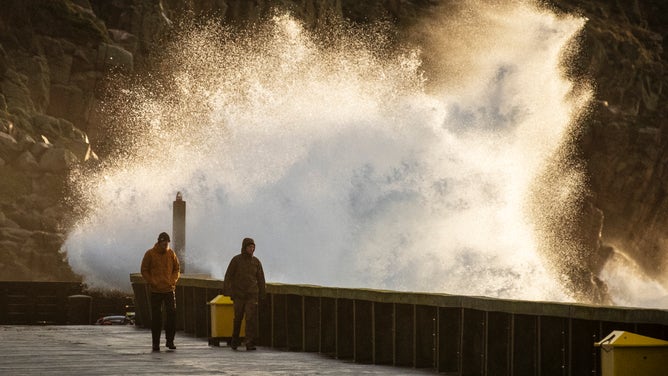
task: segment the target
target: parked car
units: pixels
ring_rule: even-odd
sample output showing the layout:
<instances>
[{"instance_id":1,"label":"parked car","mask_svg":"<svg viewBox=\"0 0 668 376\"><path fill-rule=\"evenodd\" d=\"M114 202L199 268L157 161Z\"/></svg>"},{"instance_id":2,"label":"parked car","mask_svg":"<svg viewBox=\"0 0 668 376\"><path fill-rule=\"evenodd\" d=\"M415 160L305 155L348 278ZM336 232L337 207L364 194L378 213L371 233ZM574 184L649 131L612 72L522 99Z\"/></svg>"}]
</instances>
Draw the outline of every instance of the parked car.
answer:
<instances>
[{"instance_id":1,"label":"parked car","mask_svg":"<svg viewBox=\"0 0 668 376\"><path fill-rule=\"evenodd\" d=\"M120 315L112 315L110 316L106 316L99 318L96 322L97 325L134 325L134 320L126 316Z\"/></svg>"}]
</instances>

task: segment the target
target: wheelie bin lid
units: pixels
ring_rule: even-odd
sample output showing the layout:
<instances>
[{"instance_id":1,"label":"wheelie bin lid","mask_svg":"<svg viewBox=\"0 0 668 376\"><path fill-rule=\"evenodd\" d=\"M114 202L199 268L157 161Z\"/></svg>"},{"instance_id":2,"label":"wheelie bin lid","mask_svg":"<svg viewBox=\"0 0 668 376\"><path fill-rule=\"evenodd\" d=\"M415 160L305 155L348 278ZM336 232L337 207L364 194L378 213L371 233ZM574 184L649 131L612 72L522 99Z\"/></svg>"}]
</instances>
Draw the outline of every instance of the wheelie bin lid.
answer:
<instances>
[{"instance_id":1,"label":"wheelie bin lid","mask_svg":"<svg viewBox=\"0 0 668 376\"><path fill-rule=\"evenodd\" d=\"M666 341L625 331L614 331L600 341L593 344L597 347L668 347L668 341Z\"/></svg>"},{"instance_id":2,"label":"wheelie bin lid","mask_svg":"<svg viewBox=\"0 0 668 376\"><path fill-rule=\"evenodd\" d=\"M206 304L213 305L229 305L233 304L233 303L230 297L223 295L218 295L213 299L209 302Z\"/></svg>"}]
</instances>

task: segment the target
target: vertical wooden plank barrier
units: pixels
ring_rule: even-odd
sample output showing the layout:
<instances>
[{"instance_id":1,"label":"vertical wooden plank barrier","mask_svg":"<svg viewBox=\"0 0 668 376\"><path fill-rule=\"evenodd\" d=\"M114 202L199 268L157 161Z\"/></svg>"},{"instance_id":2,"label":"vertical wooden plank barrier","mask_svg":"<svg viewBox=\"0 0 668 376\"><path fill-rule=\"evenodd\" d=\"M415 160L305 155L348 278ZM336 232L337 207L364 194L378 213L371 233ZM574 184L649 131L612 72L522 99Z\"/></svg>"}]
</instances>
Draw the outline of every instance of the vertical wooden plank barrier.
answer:
<instances>
[{"instance_id":1,"label":"vertical wooden plank barrier","mask_svg":"<svg viewBox=\"0 0 668 376\"><path fill-rule=\"evenodd\" d=\"M29 312L27 312L28 317L30 317L29 324L42 324L41 320L42 316L39 311L40 307L40 301L43 299L41 298L38 285L32 283L30 290L30 292L27 297L31 308Z\"/></svg>"},{"instance_id":2,"label":"vertical wooden plank barrier","mask_svg":"<svg viewBox=\"0 0 668 376\"><path fill-rule=\"evenodd\" d=\"M183 327L184 332L190 334L194 334L196 329L196 325L195 318L196 316L195 311L197 303L195 297L195 287L189 286L183 286L183 302L185 306L184 309L184 329Z\"/></svg>"},{"instance_id":3,"label":"vertical wooden plank barrier","mask_svg":"<svg viewBox=\"0 0 668 376\"><path fill-rule=\"evenodd\" d=\"M63 288L59 288L55 291L56 313L56 320L55 320L57 324L62 325L66 324L68 320L67 315L67 305L62 303L68 301L67 297L73 294L72 293L71 289L64 285Z\"/></svg>"},{"instance_id":4,"label":"vertical wooden plank barrier","mask_svg":"<svg viewBox=\"0 0 668 376\"><path fill-rule=\"evenodd\" d=\"M195 337L208 337L209 329L207 312L209 308L207 304L207 288L197 288L193 289L194 307L195 308L194 317L195 324L194 333Z\"/></svg>"},{"instance_id":5,"label":"vertical wooden plank barrier","mask_svg":"<svg viewBox=\"0 0 668 376\"><path fill-rule=\"evenodd\" d=\"M320 298L317 297L305 296L303 302L303 347L305 352L318 352L320 349L320 330L321 326L320 319L321 315Z\"/></svg>"},{"instance_id":6,"label":"vertical wooden plank barrier","mask_svg":"<svg viewBox=\"0 0 668 376\"><path fill-rule=\"evenodd\" d=\"M513 339L513 354L512 373L523 375L538 375L537 361L538 347L537 322L537 317L530 315L515 314L512 321Z\"/></svg>"},{"instance_id":7,"label":"vertical wooden plank barrier","mask_svg":"<svg viewBox=\"0 0 668 376\"><path fill-rule=\"evenodd\" d=\"M186 291L189 296L190 301L189 305L186 309L186 313L189 315L186 318L186 326L187 330L185 332L193 336L196 336L197 330L199 324L196 319L198 315L198 287L188 287L183 291Z\"/></svg>"},{"instance_id":8,"label":"vertical wooden plank barrier","mask_svg":"<svg viewBox=\"0 0 668 376\"><path fill-rule=\"evenodd\" d=\"M337 304L335 298L331 298L321 297L320 302L320 353L332 356L336 356L337 342L337 331L336 327L337 319Z\"/></svg>"},{"instance_id":9,"label":"vertical wooden plank barrier","mask_svg":"<svg viewBox=\"0 0 668 376\"><path fill-rule=\"evenodd\" d=\"M177 284L175 292L176 304L177 312L176 327L177 331L180 330L184 330L186 326L186 319L187 321L186 311L187 303L185 299L184 287ZM150 305L150 296L149 298L149 307ZM148 289L147 285L144 286Z\"/></svg>"},{"instance_id":10,"label":"vertical wooden plank barrier","mask_svg":"<svg viewBox=\"0 0 668 376\"><path fill-rule=\"evenodd\" d=\"M510 376L511 330L510 332L511 320L511 314L500 312L487 312L486 323L486 350L485 348L486 368L484 374L487 375Z\"/></svg>"},{"instance_id":11,"label":"vertical wooden plank barrier","mask_svg":"<svg viewBox=\"0 0 668 376\"><path fill-rule=\"evenodd\" d=\"M485 333L486 335L485 321L486 317L485 312L478 310L465 308L463 311L462 323L463 327L462 348L462 375L482 375L484 371L485 360L484 356L485 352Z\"/></svg>"},{"instance_id":12,"label":"vertical wooden plank barrier","mask_svg":"<svg viewBox=\"0 0 668 376\"><path fill-rule=\"evenodd\" d=\"M662 310L621 308L553 303L507 301L498 299L454 296L442 294L423 294L296 285L268 284L269 298L260 303L260 345L297 351L310 351L359 362L431 369L444 374L461 376L468 375L505 376L514 375L563 376L600 374L600 354L592 344L614 330L624 330L660 339L668 339L668 313ZM32 324L41 320L58 322L62 314L53 303L63 299L63 289L36 284L17 286L16 282L0 283L0 318L10 324ZM206 303L216 297L222 287L222 281L206 278L189 277L182 279L177 287L177 328L198 337L210 334L210 308ZM137 272L131 275L138 324L150 328L150 300L146 285Z\"/></svg>"},{"instance_id":13,"label":"vertical wooden plank barrier","mask_svg":"<svg viewBox=\"0 0 668 376\"><path fill-rule=\"evenodd\" d=\"M394 334L395 330L394 325L394 304L390 303L381 303L375 302L373 306L373 318L374 344L373 364L393 364L394 344Z\"/></svg>"},{"instance_id":14,"label":"vertical wooden plank barrier","mask_svg":"<svg viewBox=\"0 0 668 376\"><path fill-rule=\"evenodd\" d=\"M258 345L263 346L272 346L273 330L273 294L267 294L266 298L260 301L258 311L259 309L259 322L260 330L258 334Z\"/></svg>"},{"instance_id":15,"label":"vertical wooden plank barrier","mask_svg":"<svg viewBox=\"0 0 668 376\"><path fill-rule=\"evenodd\" d=\"M420 305L415 305L415 353L414 366L417 368L427 368L434 369L436 361L435 359L436 337L436 324L437 308L432 306Z\"/></svg>"},{"instance_id":16,"label":"vertical wooden plank barrier","mask_svg":"<svg viewBox=\"0 0 668 376\"><path fill-rule=\"evenodd\" d=\"M303 297L299 295L290 294L286 296L286 335L287 349L290 351L303 351Z\"/></svg>"},{"instance_id":17,"label":"vertical wooden plank barrier","mask_svg":"<svg viewBox=\"0 0 668 376\"><path fill-rule=\"evenodd\" d=\"M668 326L656 324L643 324L641 323L636 325L635 333L646 336L662 339L668 338ZM610 332L601 332L600 335L601 339Z\"/></svg>"},{"instance_id":18,"label":"vertical wooden plank barrier","mask_svg":"<svg viewBox=\"0 0 668 376\"><path fill-rule=\"evenodd\" d=\"M9 316L8 314L9 310L8 291L7 293L8 288L6 284L2 284L0 287L0 323L4 324L9 322Z\"/></svg>"},{"instance_id":19,"label":"vertical wooden plank barrier","mask_svg":"<svg viewBox=\"0 0 668 376\"><path fill-rule=\"evenodd\" d=\"M55 306L55 292L53 287L47 286L39 286L35 291L35 323L44 324L54 324L51 313Z\"/></svg>"},{"instance_id":20,"label":"vertical wooden plank barrier","mask_svg":"<svg viewBox=\"0 0 668 376\"><path fill-rule=\"evenodd\" d=\"M31 284L24 294L19 291L17 295L22 295L23 300L24 304L24 311L23 311L25 323L30 325L37 323L36 306L36 289L34 284Z\"/></svg>"},{"instance_id":21,"label":"vertical wooden plank barrier","mask_svg":"<svg viewBox=\"0 0 668 376\"><path fill-rule=\"evenodd\" d=\"M568 367L567 362L567 342L568 320L563 318L544 316L538 317L539 329L539 354L540 376L567 376Z\"/></svg>"},{"instance_id":22,"label":"vertical wooden plank barrier","mask_svg":"<svg viewBox=\"0 0 668 376\"><path fill-rule=\"evenodd\" d=\"M25 294L18 290L17 283L8 283L7 296L8 303L7 304L7 313L8 319L7 323L15 325L18 324L28 324L25 313L28 309ZM23 289L27 291L27 288Z\"/></svg>"},{"instance_id":23,"label":"vertical wooden plank barrier","mask_svg":"<svg viewBox=\"0 0 668 376\"><path fill-rule=\"evenodd\" d=\"M287 300L286 295L280 294L272 294L272 346L283 349L288 347L287 339L286 316L286 310Z\"/></svg>"},{"instance_id":24,"label":"vertical wooden plank barrier","mask_svg":"<svg viewBox=\"0 0 668 376\"><path fill-rule=\"evenodd\" d=\"M6 321L3 323L10 324L18 324L22 323L17 320L17 315L16 298L15 300L16 293L14 290L14 284L10 282L6 282L8 283L4 283L5 288L5 292L6 304L4 308L6 309L5 313L6 317Z\"/></svg>"},{"instance_id":25,"label":"vertical wooden plank barrier","mask_svg":"<svg viewBox=\"0 0 668 376\"><path fill-rule=\"evenodd\" d=\"M611 332L615 330L629 331L638 334L654 337L656 336L656 333L651 334L641 334L637 329L635 324L631 323L625 323L604 321L601 324L601 329L600 333L602 337L606 336Z\"/></svg>"},{"instance_id":26,"label":"vertical wooden plank barrier","mask_svg":"<svg viewBox=\"0 0 668 376\"><path fill-rule=\"evenodd\" d=\"M354 356L354 361L358 363L372 363L373 361L374 346L373 337L373 321L372 302L365 300L354 300Z\"/></svg>"},{"instance_id":27,"label":"vertical wooden plank barrier","mask_svg":"<svg viewBox=\"0 0 668 376\"><path fill-rule=\"evenodd\" d=\"M150 303L147 290L147 285L143 283L132 283L133 290L135 299L135 307L136 325L139 325L144 328L150 328L151 324Z\"/></svg>"},{"instance_id":28,"label":"vertical wooden plank barrier","mask_svg":"<svg viewBox=\"0 0 668 376\"><path fill-rule=\"evenodd\" d=\"M354 359L354 309L353 300L347 299L337 298L337 302L336 337L336 357L340 359Z\"/></svg>"},{"instance_id":29,"label":"vertical wooden plank barrier","mask_svg":"<svg viewBox=\"0 0 668 376\"><path fill-rule=\"evenodd\" d=\"M596 374L598 360L596 351L593 343L601 339L599 332L599 323L596 321L577 319L570 319L570 355L571 375L591 375Z\"/></svg>"},{"instance_id":30,"label":"vertical wooden plank barrier","mask_svg":"<svg viewBox=\"0 0 668 376\"><path fill-rule=\"evenodd\" d=\"M206 336L209 337L211 336L211 307L208 303L220 294L219 289L205 288L205 303L206 309L205 307L206 332Z\"/></svg>"},{"instance_id":31,"label":"vertical wooden plank barrier","mask_svg":"<svg viewBox=\"0 0 668 376\"><path fill-rule=\"evenodd\" d=\"M0 281L0 324L23 324L27 325L40 324L57 324L62 325L67 323L68 301L68 296L81 293L81 287L80 283L64 282L28 282Z\"/></svg>"},{"instance_id":32,"label":"vertical wooden plank barrier","mask_svg":"<svg viewBox=\"0 0 668 376\"><path fill-rule=\"evenodd\" d=\"M394 365L399 366L405 366L410 367L414 366L415 332L415 327L414 306L409 304L395 304L395 344Z\"/></svg>"},{"instance_id":33,"label":"vertical wooden plank barrier","mask_svg":"<svg viewBox=\"0 0 668 376\"><path fill-rule=\"evenodd\" d=\"M437 368L438 372L453 374L459 374L461 361L461 342L462 330L461 326L462 314L462 308L451 308L439 307L437 319Z\"/></svg>"}]
</instances>

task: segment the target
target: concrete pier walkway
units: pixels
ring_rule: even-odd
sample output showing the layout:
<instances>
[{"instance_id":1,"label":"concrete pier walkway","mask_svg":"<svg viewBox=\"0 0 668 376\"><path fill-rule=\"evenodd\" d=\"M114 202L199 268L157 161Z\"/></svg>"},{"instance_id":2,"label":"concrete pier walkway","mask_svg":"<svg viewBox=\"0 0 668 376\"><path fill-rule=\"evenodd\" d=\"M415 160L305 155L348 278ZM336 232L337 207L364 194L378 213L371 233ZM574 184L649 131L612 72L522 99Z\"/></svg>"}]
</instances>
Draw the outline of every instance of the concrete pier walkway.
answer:
<instances>
[{"instance_id":1,"label":"concrete pier walkway","mask_svg":"<svg viewBox=\"0 0 668 376\"><path fill-rule=\"evenodd\" d=\"M163 346L158 354L151 351L150 331L132 326L91 326L0 326L0 375L134 375L157 374L186 375L423 375L434 374L433 371L385 366L357 364L330 358L319 354L311 353L288 352L262 347L255 351L246 352L241 346L238 352L224 346L218 347L208 345L206 338L196 338L177 332L175 343L178 349L169 351Z\"/></svg>"}]
</instances>

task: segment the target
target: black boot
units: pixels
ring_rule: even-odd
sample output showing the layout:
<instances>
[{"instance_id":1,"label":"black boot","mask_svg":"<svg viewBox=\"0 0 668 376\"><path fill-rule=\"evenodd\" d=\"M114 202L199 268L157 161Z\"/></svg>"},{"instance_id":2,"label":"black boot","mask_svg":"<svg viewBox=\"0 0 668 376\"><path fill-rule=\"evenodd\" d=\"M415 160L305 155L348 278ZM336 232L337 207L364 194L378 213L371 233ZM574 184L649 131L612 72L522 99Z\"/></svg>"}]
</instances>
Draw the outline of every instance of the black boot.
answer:
<instances>
[{"instance_id":1,"label":"black boot","mask_svg":"<svg viewBox=\"0 0 668 376\"><path fill-rule=\"evenodd\" d=\"M231 340L230 344L230 348L234 350L238 350L237 349L239 345L239 339L233 337Z\"/></svg>"},{"instance_id":2,"label":"black boot","mask_svg":"<svg viewBox=\"0 0 668 376\"><path fill-rule=\"evenodd\" d=\"M237 350L237 349L240 344L239 337L241 324L235 321L233 324L233 331L232 340L231 338L230 346L233 350Z\"/></svg>"}]
</instances>

